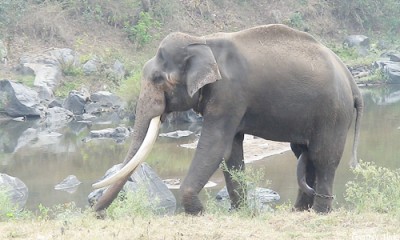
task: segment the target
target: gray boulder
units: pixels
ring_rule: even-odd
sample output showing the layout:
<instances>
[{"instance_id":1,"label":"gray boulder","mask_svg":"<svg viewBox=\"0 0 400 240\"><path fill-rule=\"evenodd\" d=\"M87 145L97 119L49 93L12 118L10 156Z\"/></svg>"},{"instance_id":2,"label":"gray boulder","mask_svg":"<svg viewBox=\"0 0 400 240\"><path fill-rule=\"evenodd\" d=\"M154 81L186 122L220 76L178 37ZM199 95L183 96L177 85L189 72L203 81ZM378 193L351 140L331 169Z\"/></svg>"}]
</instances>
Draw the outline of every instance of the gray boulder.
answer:
<instances>
[{"instance_id":1,"label":"gray boulder","mask_svg":"<svg viewBox=\"0 0 400 240\"><path fill-rule=\"evenodd\" d=\"M383 58L379 59L380 60L375 61L373 65L375 69L381 70L385 75L388 83L396 83L396 84L400 83L400 53L391 51L386 53L382 54Z\"/></svg>"},{"instance_id":2,"label":"gray boulder","mask_svg":"<svg viewBox=\"0 0 400 240\"><path fill-rule=\"evenodd\" d=\"M28 189L26 185L19 179L15 177L13 177L3 173L0 173L0 191L2 191L8 196L11 201L11 203L15 205L18 209L22 209L25 205L27 201L28 197ZM1 207L0 210L1 212Z\"/></svg>"},{"instance_id":3,"label":"gray boulder","mask_svg":"<svg viewBox=\"0 0 400 240\"><path fill-rule=\"evenodd\" d=\"M12 117L40 117L42 108L44 107L40 104L40 100L37 93L33 90L19 83L7 80L0 80L0 111L3 112Z\"/></svg>"},{"instance_id":4,"label":"gray boulder","mask_svg":"<svg viewBox=\"0 0 400 240\"><path fill-rule=\"evenodd\" d=\"M249 207L253 208L259 211L271 211L272 209L270 206L271 203L279 200L280 198L279 194L276 192L270 189L257 187L249 187L248 191L247 200L250 205ZM229 195L226 186L218 192L216 196L216 198L220 203L224 205L229 206L230 202L229 201Z\"/></svg>"},{"instance_id":5,"label":"gray boulder","mask_svg":"<svg viewBox=\"0 0 400 240\"><path fill-rule=\"evenodd\" d=\"M70 193L75 193L78 188L78 187L81 183L78 178L74 175L70 175L68 176L54 187L55 190L59 190L64 191Z\"/></svg>"},{"instance_id":6,"label":"gray boulder","mask_svg":"<svg viewBox=\"0 0 400 240\"><path fill-rule=\"evenodd\" d=\"M176 207L176 200L173 194L167 187L154 171L150 167L147 163L142 163L135 171L131 176L127 183L123 186L123 192L128 192L138 193L144 189L147 196L150 207L155 214L165 215L166 214L170 215L175 213ZM89 194L88 199L90 205L93 206L97 201L104 193L107 189L103 187L102 189L98 189ZM119 164L114 166L106 172L105 176L102 179L106 178L112 175L121 168L122 164Z\"/></svg>"},{"instance_id":7,"label":"gray boulder","mask_svg":"<svg viewBox=\"0 0 400 240\"><path fill-rule=\"evenodd\" d=\"M74 90L70 92L68 96L65 100L63 104L63 107L66 109L70 110L73 114L78 115L82 115L85 111L85 106L88 100L88 98L84 93Z\"/></svg>"},{"instance_id":8,"label":"gray boulder","mask_svg":"<svg viewBox=\"0 0 400 240\"><path fill-rule=\"evenodd\" d=\"M55 106L56 107L48 108L46 111L44 122L45 125L48 130L53 130L61 128L71 121L73 120L73 113L70 111L64 108Z\"/></svg>"},{"instance_id":9,"label":"gray boulder","mask_svg":"<svg viewBox=\"0 0 400 240\"><path fill-rule=\"evenodd\" d=\"M90 131L90 133L89 137L85 138L84 141L86 142L92 139L99 138L101 139L106 138L111 138L115 140L116 142L120 143L124 141L125 141L125 139L129 137L130 133L130 131L128 128L124 127L118 127L114 128L109 128L98 130L94 130Z\"/></svg>"},{"instance_id":10,"label":"gray boulder","mask_svg":"<svg viewBox=\"0 0 400 240\"><path fill-rule=\"evenodd\" d=\"M368 53L370 46L370 42L368 37L363 35L349 35L344 39L343 44L344 47L354 48L357 49L359 55L362 56L366 56Z\"/></svg>"},{"instance_id":11,"label":"gray boulder","mask_svg":"<svg viewBox=\"0 0 400 240\"><path fill-rule=\"evenodd\" d=\"M77 66L79 63L79 57L77 53L70 49L66 48L52 48L41 53L32 55L26 55L21 57L19 65L17 69L20 73L27 74L33 74L35 77L34 86L38 88L39 96L42 100L52 100L54 97L54 91L56 87L60 84L62 77L62 70Z\"/></svg>"},{"instance_id":12,"label":"gray boulder","mask_svg":"<svg viewBox=\"0 0 400 240\"><path fill-rule=\"evenodd\" d=\"M102 107L106 107L111 108L111 107L115 108L119 107L123 105L123 102L120 97L116 96L116 95L111 93L107 91L99 91L90 95L90 100L94 103L96 103L102 106Z\"/></svg>"},{"instance_id":13,"label":"gray boulder","mask_svg":"<svg viewBox=\"0 0 400 240\"><path fill-rule=\"evenodd\" d=\"M168 115L166 121L166 122L170 124L181 123L191 123L200 122L202 121L202 117L193 110L192 109L182 112L173 112L169 114Z\"/></svg>"},{"instance_id":14,"label":"gray boulder","mask_svg":"<svg viewBox=\"0 0 400 240\"><path fill-rule=\"evenodd\" d=\"M96 57L93 58L89 60L85 63L82 66L83 71L85 75L91 75L99 73L100 69L101 61Z\"/></svg>"}]
</instances>

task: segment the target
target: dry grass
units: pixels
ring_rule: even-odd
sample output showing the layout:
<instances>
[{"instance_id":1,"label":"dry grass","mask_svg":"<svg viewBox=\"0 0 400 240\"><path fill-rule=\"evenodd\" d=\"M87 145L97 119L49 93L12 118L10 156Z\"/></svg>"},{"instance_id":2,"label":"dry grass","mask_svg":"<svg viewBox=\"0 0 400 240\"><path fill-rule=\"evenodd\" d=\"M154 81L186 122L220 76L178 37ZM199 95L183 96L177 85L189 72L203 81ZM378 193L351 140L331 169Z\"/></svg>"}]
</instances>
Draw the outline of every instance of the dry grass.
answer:
<instances>
[{"instance_id":1,"label":"dry grass","mask_svg":"<svg viewBox=\"0 0 400 240\"><path fill-rule=\"evenodd\" d=\"M268 239L396 239L400 239L399 219L387 214L357 214L342 210L335 211L327 215L319 215L308 212L292 212L285 210L279 210L278 212L266 214L261 217L249 218L238 217L235 213L229 216L208 214L197 217L188 216L184 214L173 216L144 218L140 217L115 220L108 219L100 221L90 214L86 214L66 220L36 220L3 222L0 226L0 239Z\"/></svg>"}]
</instances>

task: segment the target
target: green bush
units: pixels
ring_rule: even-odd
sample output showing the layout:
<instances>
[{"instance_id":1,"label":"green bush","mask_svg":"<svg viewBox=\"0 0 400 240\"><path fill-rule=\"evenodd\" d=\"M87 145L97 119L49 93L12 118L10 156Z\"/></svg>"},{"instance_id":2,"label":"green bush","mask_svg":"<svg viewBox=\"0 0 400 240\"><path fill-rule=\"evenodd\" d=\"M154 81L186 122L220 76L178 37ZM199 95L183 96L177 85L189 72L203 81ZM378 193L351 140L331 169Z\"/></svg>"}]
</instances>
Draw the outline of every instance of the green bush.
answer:
<instances>
[{"instance_id":1,"label":"green bush","mask_svg":"<svg viewBox=\"0 0 400 240\"><path fill-rule=\"evenodd\" d=\"M359 212L392 213L398 215L400 214L400 169L395 170L391 170L387 168L377 166L373 163L361 161L359 166L353 170L356 178L346 184L346 188L345 199Z\"/></svg>"},{"instance_id":2,"label":"green bush","mask_svg":"<svg viewBox=\"0 0 400 240\"><path fill-rule=\"evenodd\" d=\"M141 12L137 24L132 26L128 23L126 24L125 29L128 35L128 37L131 41L136 42L139 47L141 47L151 41L153 37L151 31L153 28L157 28L161 25L160 24L157 20L153 19L149 13L147 12Z\"/></svg>"},{"instance_id":3,"label":"green bush","mask_svg":"<svg viewBox=\"0 0 400 240\"><path fill-rule=\"evenodd\" d=\"M228 170L225 161L221 165L221 169L226 170L231 174L234 181L238 182L240 186L244 191L239 193L243 198L241 203L244 204L238 208L240 209L235 209L235 213L242 217L252 217L257 216L264 213L260 211L261 208L256 197L250 198L247 197L247 192L254 191L258 185L269 185L269 180L265 181L265 184L261 184L264 178L264 172L259 169L250 168L246 168L246 171L242 171L234 169ZM229 206L216 202L215 197L207 192L207 201L206 206L207 212L221 214L227 214L229 210Z\"/></svg>"},{"instance_id":4,"label":"green bush","mask_svg":"<svg viewBox=\"0 0 400 240\"><path fill-rule=\"evenodd\" d=\"M133 217L137 216L144 217L148 217L153 216L155 211L154 207L149 199L149 197L145 186L140 186L136 192L125 192L120 195L110 206L106 211L108 216L113 219L117 219Z\"/></svg>"},{"instance_id":5,"label":"green bush","mask_svg":"<svg viewBox=\"0 0 400 240\"><path fill-rule=\"evenodd\" d=\"M7 28L12 28L16 26L19 20L23 15L26 9L27 4L27 0L2 0L0 3L0 29Z\"/></svg>"},{"instance_id":6,"label":"green bush","mask_svg":"<svg viewBox=\"0 0 400 240\"><path fill-rule=\"evenodd\" d=\"M30 212L24 210L20 210L17 205L13 204L11 200L7 194L5 189L4 188L0 188L0 222L5 221L17 219L22 219L27 218L30 214Z\"/></svg>"}]
</instances>

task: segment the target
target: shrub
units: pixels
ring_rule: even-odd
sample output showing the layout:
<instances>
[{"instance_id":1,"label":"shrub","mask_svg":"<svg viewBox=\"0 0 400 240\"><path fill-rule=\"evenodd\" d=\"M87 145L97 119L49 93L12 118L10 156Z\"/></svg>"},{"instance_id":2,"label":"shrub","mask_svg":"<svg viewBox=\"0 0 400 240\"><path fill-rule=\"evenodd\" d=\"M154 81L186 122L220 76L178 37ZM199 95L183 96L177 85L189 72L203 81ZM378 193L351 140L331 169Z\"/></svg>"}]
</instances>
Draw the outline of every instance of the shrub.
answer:
<instances>
[{"instance_id":1,"label":"shrub","mask_svg":"<svg viewBox=\"0 0 400 240\"><path fill-rule=\"evenodd\" d=\"M149 13L147 12L141 12L137 24L132 26L128 23L126 24L125 29L128 35L128 37L131 41L136 42L139 47L141 47L151 41L153 37L151 31L154 28L158 28L160 24L157 20L153 19Z\"/></svg>"},{"instance_id":2,"label":"shrub","mask_svg":"<svg viewBox=\"0 0 400 240\"><path fill-rule=\"evenodd\" d=\"M5 189L4 188L0 188L0 222L2 221L6 221L14 219L20 219L27 218L30 214L30 212L24 210L20 210L17 205L13 204L11 200L7 194Z\"/></svg>"},{"instance_id":3,"label":"shrub","mask_svg":"<svg viewBox=\"0 0 400 240\"><path fill-rule=\"evenodd\" d=\"M395 170L391 170L387 168L376 166L374 163L361 161L359 166L353 170L356 178L346 184L345 200L355 207L356 211L361 212L367 212L371 211L381 213L389 213L400 214L400 169Z\"/></svg>"},{"instance_id":4,"label":"shrub","mask_svg":"<svg viewBox=\"0 0 400 240\"><path fill-rule=\"evenodd\" d=\"M120 195L110 206L106 211L108 216L114 219L126 218L138 216L143 217L149 217L154 215L154 201L149 201L149 197L146 190L145 186L140 186L136 192L125 192Z\"/></svg>"},{"instance_id":5,"label":"shrub","mask_svg":"<svg viewBox=\"0 0 400 240\"><path fill-rule=\"evenodd\" d=\"M238 194L245 198L241 200L243 205L239 209L235 209L235 213L242 217L252 217L262 214L262 208L259 204L257 197L248 198L246 193L251 191L255 191L256 187L262 183L264 178L264 174L262 170L250 168L246 168L246 171L242 171L233 169L227 171L231 174L233 180L239 183L241 189L246 190ZM211 196L211 194L207 192L207 197L208 199L206 205L207 211L212 213L227 214L229 207L225 205L219 203L215 201L215 197ZM228 170L225 162L220 164L222 170ZM270 181L266 181L267 186Z\"/></svg>"}]
</instances>

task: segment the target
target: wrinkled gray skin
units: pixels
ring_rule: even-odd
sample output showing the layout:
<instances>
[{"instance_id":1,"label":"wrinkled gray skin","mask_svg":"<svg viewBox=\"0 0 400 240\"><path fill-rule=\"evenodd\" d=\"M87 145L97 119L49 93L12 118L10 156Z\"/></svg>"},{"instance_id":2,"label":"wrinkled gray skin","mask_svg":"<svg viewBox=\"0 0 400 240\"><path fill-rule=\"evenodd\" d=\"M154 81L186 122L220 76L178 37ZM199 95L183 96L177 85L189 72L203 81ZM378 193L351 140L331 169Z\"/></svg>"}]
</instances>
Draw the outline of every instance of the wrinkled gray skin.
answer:
<instances>
[{"instance_id":1,"label":"wrinkled gray skin","mask_svg":"<svg viewBox=\"0 0 400 240\"><path fill-rule=\"evenodd\" d=\"M141 91L138 102L134 130L134 139L126 158L125 163L135 154L144 138L151 119L159 115L163 116L174 111L184 111L192 108L203 115L204 120L201 136L187 175L180 188L183 197L182 202L187 213L197 214L203 211L203 207L197 195L224 160L228 169L244 170L243 153L243 142L244 134L251 134L268 140L290 142L293 151L298 159L298 173L299 191L295 209L302 210L312 208L318 212L327 212L331 210L332 202L332 188L336 169L342 156L348 130L356 112L355 138L353 148L353 156L355 160L363 102L359 90L346 67L333 52L318 42L308 34L280 25L266 25L234 33L219 33L202 37L197 37L181 33L172 33L162 41L155 56L144 65ZM240 206L243 199L238 193L243 193L239 185L226 170L224 174L233 209ZM104 209L112 202L127 179L123 179L111 187L95 206L96 211Z\"/></svg>"}]
</instances>

